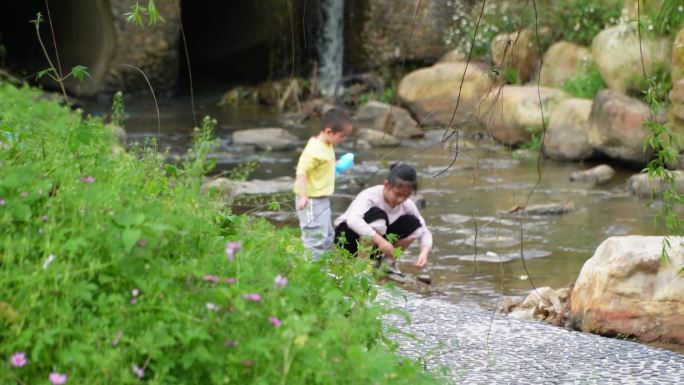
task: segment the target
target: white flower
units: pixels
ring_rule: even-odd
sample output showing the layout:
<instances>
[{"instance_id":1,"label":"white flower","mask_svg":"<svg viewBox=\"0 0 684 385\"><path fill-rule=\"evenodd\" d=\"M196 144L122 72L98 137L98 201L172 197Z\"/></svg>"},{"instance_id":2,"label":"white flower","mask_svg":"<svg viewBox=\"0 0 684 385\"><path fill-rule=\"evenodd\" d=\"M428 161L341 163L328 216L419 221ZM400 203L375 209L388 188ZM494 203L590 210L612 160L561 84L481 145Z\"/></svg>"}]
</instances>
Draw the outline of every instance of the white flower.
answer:
<instances>
[{"instance_id":1,"label":"white flower","mask_svg":"<svg viewBox=\"0 0 684 385\"><path fill-rule=\"evenodd\" d=\"M52 254L51 253L43 264L43 269L46 270L49 266L55 259L56 257Z\"/></svg>"},{"instance_id":2,"label":"white flower","mask_svg":"<svg viewBox=\"0 0 684 385\"><path fill-rule=\"evenodd\" d=\"M207 302L205 306L210 311L217 311L219 310L219 306L210 302Z\"/></svg>"}]
</instances>

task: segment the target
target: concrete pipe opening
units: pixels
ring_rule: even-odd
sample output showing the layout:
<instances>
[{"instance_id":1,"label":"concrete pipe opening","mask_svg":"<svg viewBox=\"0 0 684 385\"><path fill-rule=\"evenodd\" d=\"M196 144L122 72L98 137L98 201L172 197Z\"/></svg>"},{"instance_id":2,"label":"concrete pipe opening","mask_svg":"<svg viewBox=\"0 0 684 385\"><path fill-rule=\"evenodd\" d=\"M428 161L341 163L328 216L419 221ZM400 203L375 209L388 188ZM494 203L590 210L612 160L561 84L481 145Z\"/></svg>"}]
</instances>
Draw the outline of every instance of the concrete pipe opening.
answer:
<instances>
[{"instance_id":1,"label":"concrete pipe opening","mask_svg":"<svg viewBox=\"0 0 684 385\"><path fill-rule=\"evenodd\" d=\"M0 44L4 45L5 55L1 64L13 74L34 83L36 72L49 68L48 60L39 42L34 24L29 21L35 19L39 11L45 20L40 26L41 39L52 62L65 76L76 65L86 66L91 77L81 81L71 78L64 82L68 92L75 95L93 95L100 89L108 70L115 48L114 18L108 1L76 0L62 0L49 2L52 28L48 19L48 13L43 0L11 0L0 3ZM39 83L49 89L59 89L58 85L55 81L45 78ZM58 49L55 53L55 42Z\"/></svg>"}]
</instances>

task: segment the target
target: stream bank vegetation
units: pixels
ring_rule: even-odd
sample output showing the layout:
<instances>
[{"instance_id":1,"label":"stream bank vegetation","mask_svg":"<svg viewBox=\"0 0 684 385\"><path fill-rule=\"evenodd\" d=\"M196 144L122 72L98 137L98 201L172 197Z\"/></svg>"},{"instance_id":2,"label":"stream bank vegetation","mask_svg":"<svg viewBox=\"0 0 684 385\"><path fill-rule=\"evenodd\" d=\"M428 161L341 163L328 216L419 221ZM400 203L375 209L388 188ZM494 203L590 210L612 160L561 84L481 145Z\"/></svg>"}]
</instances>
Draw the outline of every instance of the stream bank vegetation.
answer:
<instances>
[{"instance_id":1,"label":"stream bank vegetation","mask_svg":"<svg viewBox=\"0 0 684 385\"><path fill-rule=\"evenodd\" d=\"M264 220L231 214L224 205L201 192L202 176L210 169L206 157L214 147L211 119L195 130L195 141L185 161L173 166L161 160L153 143L123 151L100 118L81 115L67 107L41 99L39 90L0 83L0 260L0 383L25 384L54 380L77 384L133 384L142 381L155 384L300 383L339 384L362 383L393 384L431 384L437 381L416 362L397 355L382 322L383 315L396 311L374 300L376 293L375 278L367 263L333 255L319 263L310 263L294 229L275 229Z\"/></svg>"}]
</instances>

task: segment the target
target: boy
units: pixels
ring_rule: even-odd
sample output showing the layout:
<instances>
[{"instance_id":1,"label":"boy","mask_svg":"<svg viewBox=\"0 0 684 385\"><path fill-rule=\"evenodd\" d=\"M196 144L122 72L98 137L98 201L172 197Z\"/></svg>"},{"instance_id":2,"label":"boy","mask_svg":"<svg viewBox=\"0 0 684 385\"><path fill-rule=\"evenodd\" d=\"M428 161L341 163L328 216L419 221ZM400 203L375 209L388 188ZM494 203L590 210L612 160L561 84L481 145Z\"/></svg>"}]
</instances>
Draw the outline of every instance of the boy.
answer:
<instances>
[{"instance_id":1,"label":"boy","mask_svg":"<svg viewBox=\"0 0 684 385\"><path fill-rule=\"evenodd\" d=\"M310 138L301 155L297 164L295 185L294 189L296 196L296 208L302 234L302 239L305 247L311 250L313 260L317 260L321 255L332 247L334 234L331 218L331 213L329 196L334 193L335 173L335 159L334 146L341 144L352 131L353 127L350 117L344 110L337 108L332 108L324 114L321 131L317 136Z\"/></svg>"}]
</instances>

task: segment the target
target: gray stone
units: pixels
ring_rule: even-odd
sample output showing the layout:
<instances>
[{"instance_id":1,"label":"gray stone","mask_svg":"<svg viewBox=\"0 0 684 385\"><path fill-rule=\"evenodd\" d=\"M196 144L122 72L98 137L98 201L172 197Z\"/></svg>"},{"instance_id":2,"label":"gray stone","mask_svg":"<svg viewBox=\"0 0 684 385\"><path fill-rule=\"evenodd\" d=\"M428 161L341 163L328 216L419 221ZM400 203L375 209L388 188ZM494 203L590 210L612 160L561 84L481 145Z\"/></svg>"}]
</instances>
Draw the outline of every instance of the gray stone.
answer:
<instances>
[{"instance_id":1,"label":"gray stone","mask_svg":"<svg viewBox=\"0 0 684 385\"><path fill-rule=\"evenodd\" d=\"M255 129L240 130L233 133L232 138L232 143L238 145L253 145L260 149L265 150L269 149L275 151L292 149L298 144L298 138L282 128L253 128Z\"/></svg>"}]
</instances>

